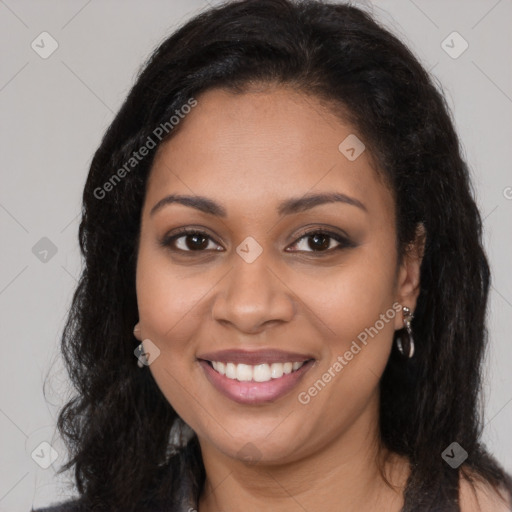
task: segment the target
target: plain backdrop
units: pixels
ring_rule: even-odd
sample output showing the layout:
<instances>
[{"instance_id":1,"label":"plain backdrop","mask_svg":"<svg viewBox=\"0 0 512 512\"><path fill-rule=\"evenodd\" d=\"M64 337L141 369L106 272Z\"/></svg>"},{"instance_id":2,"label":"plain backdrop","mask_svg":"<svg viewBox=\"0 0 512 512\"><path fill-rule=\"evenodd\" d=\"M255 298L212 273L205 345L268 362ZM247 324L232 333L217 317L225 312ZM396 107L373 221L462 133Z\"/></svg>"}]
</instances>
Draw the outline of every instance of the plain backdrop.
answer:
<instances>
[{"instance_id":1,"label":"plain backdrop","mask_svg":"<svg viewBox=\"0 0 512 512\"><path fill-rule=\"evenodd\" d=\"M68 498L74 494L70 475L57 477L54 473L67 458L55 427L57 412L71 393L59 354L61 332L81 268L77 234L82 192L92 155L134 81L136 73L155 47L183 22L215 2L200 0L68 0L54 1L0 0L0 67L1 147L0 223L1 232L0 299L1 354L0 361L0 511L24 511ZM493 283L490 294L489 329L491 346L486 363L485 388L485 441L507 470L512 472L512 345L511 341L512 323L512 171L512 0L384 0L373 5L368 1L360 3L400 37L442 83L473 177L477 201L484 219L485 242L493 273ZM44 442L51 444L58 458L45 470L35 462L37 454L50 453ZM52 378L45 399L42 385L49 371ZM45 59L40 53L52 50L52 44L59 47ZM41 257L40 247L50 250Z\"/></svg>"}]
</instances>

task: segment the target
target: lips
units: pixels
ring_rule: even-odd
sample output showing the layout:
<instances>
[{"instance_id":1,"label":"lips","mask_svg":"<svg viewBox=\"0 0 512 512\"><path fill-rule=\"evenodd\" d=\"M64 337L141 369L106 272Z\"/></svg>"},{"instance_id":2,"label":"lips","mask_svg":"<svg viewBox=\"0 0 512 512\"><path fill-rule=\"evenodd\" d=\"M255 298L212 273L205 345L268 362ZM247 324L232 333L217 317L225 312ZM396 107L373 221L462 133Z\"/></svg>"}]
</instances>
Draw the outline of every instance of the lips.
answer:
<instances>
[{"instance_id":1,"label":"lips","mask_svg":"<svg viewBox=\"0 0 512 512\"><path fill-rule=\"evenodd\" d=\"M240 404L253 405L275 401L287 394L297 385L304 375L313 365L315 361L311 355L269 349L256 351L227 350L201 354L197 358L209 383L224 396ZM238 368L238 373L230 374L234 367ZM272 376L267 372L272 367ZM251 366L255 372L251 373Z\"/></svg>"}]
</instances>

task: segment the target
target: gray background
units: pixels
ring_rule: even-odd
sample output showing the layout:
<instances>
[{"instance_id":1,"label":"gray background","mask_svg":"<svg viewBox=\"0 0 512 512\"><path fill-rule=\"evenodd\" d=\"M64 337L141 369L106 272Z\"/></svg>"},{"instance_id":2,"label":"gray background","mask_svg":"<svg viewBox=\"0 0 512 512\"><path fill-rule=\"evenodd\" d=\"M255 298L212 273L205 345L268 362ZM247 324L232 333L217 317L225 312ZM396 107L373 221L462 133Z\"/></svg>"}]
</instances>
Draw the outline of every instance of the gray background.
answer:
<instances>
[{"instance_id":1,"label":"gray background","mask_svg":"<svg viewBox=\"0 0 512 512\"><path fill-rule=\"evenodd\" d=\"M140 1L128 0L52 1L0 0L0 54L1 157L0 220L1 235L0 296L2 351L0 362L0 511L26 511L73 495L70 476L55 477L55 471L65 459L65 451L56 434L55 423L59 408L71 394L59 354L60 335L81 267L77 238L81 196L91 158L103 134L134 81L137 71L151 52L175 27L209 5L205 0ZM376 3L361 2L408 44L443 85L473 175L476 197L485 221L485 242L493 272L493 284L490 295L489 331L492 344L486 364L485 393L486 414L485 441L507 470L512 472L512 377L509 367L512 357L512 271L511 217L512 213L512 58L512 0L461 1L389 0ZM32 460L31 453L45 440L60 454L53 465L44 470ZM50 33L60 46L51 56L44 60L30 46L44 30ZM456 59L447 54L441 43L455 30L468 42L469 48ZM56 255L35 255L32 249L45 236L56 246ZM453 37L446 42L454 53L461 50L462 40ZM45 401L42 384L49 371L52 378ZM37 450L44 460L44 447Z\"/></svg>"}]
</instances>

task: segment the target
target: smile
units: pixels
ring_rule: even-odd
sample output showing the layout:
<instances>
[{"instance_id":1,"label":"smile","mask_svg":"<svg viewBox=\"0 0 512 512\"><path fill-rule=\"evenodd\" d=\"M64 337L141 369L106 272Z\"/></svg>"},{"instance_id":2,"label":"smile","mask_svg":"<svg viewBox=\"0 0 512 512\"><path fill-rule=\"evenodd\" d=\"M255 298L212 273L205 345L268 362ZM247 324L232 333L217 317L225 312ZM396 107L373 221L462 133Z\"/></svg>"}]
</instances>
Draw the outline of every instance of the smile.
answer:
<instances>
[{"instance_id":1,"label":"smile","mask_svg":"<svg viewBox=\"0 0 512 512\"><path fill-rule=\"evenodd\" d=\"M213 361L197 359L207 380L215 390L225 397L237 403L247 405L254 405L274 402L288 394L296 387L305 374L315 363L315 359L309 359L305 361L294 361L266 363L261 363L253 365L242 363L237 364L230 362Z\"/></svg>"},{"instance_id":2,"label":"smile","mask_svg":"<svg viewBox=\"0 0 512 512\"><path fill-rule=\"evenodd\" d=\"M209 361L215 371L231 380L236 380L242 382L267 382L273 379L278 379L297 370L302 367L305 362L287 362L283 363L277 362L269 364L265 363L256 365L241 364L237 364L230 362L226 363L219 361Z\"/></svg>"}]
</instances>

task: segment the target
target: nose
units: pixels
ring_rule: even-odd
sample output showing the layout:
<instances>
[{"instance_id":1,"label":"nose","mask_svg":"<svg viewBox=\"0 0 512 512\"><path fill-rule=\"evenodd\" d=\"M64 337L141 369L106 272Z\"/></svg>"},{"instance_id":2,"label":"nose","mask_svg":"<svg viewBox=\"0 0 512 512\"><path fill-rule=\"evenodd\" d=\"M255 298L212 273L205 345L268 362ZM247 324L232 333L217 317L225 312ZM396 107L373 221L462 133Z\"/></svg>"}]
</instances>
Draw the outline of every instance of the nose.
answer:
<instances>
[{"instance_id":1,"label":"nose","mask_svg":"<svg viewBox=\"0 0 512 512\"><path fill-rule=\"evenodd\" d=\"M268 259L264 257L265 250L254 262L248 263L236 255L233 267L219 284L219 288L213 304L212 313L214 319L225 325L231 325L241 332L252 334L257 333L272 324L276 325L290 322L296 312L296 303L293 292L282 278L269 265Z\"/></svg>"}]
</instances>

